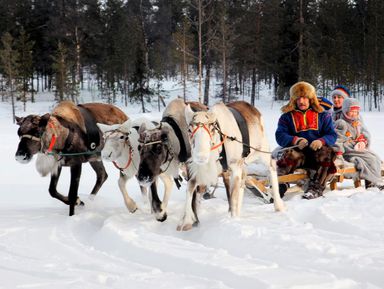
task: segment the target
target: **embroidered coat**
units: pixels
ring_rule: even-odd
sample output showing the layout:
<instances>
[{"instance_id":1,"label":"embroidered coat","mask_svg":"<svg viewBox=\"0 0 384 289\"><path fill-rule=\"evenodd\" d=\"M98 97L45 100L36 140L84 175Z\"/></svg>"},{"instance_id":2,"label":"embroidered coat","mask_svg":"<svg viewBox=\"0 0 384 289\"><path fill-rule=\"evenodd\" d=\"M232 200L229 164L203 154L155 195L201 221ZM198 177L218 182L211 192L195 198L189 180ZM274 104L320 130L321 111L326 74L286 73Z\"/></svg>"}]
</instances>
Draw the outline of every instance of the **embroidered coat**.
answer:
<instances>
[{"instance_id":1,"label":"embroidered coat","mask_svg":"<svg viewBox=\"0 0 384 289\"><path fill-rule=\"evenodd\" d=\"M313 141L319 139L325 144L329 146L334 145L337 137L337 135L334 129L331 116L328 112L323 112L319 113L310 108L305 111L295 110L282 114L278 122L278 127L275 134L276 140L279 145L283 147L287 147L293 145L298 137L302 137L308 140L309 144Z\"/></svg>"},{"instance_id":2,"label":"embroidered coat","mask_svg":"<svg viewBox=\"0 0 384 289\"><path fill-rule=\"evenodd\" d=\"M359 173L360 178L370 181L376 185L382 185L381 170L381 158L369 149L371 138L370 134L361 120L362 119L355 120L351 120L345 117L342 113L341 118L335 122L335 128L338 135L336 146L340 154L342 153L344 159L349 162L354 163ZM355 149L355 144L360 141L364 142L367 148L361 151Z\"/></svg>"}]
</instances>

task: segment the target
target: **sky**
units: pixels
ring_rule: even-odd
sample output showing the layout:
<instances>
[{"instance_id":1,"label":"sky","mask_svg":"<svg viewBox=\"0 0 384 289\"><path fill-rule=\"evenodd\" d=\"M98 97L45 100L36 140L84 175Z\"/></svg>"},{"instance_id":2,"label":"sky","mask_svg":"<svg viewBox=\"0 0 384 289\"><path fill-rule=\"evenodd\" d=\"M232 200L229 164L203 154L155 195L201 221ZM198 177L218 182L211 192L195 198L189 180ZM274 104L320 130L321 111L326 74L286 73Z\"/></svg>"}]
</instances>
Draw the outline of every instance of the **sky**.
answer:
<instances>
[{"instance_id":1,"label":"sky","mask_svg":"<svg viewBox=\"0 0 384 289\"><path fill-rule=\"evenodd\" d=\"M138 204L139 210L132 214L126 209L117 184L118 172L111 163L105 163L109 177L93 201L88 197L95 181L95 176L88 163L84 165L78 193L86 206L76 209L76 215L69 218L67 206L48 195L49 177L41 178L35 168L35 158L29 165L16 162L14 155L18 144L17 127L11 120L11 107L9 103L0 103L1 158L0 187L0 288L136 288L165 288L169 289L190 288L259 288L290 288L295 289L314 288L353 289L362 288L373 289L384 288L384 193L374 189L354 188L351 180L345 180L335 192L327 189L324 197L312 200L302 200L300 191L287 194L284 199L287 208L285 212L274 212L273 205L264 203L246 190L241 216L233 219L228 213L226 196L221 181L215 193L216 199L200 200L199 207L200 226L186 232L177 232L176 228L183 214L186 186L184 181L180 190L173 189L168 208L168 219L162 223L156 221L147 203L142 197L136 179L130 180L127 185L129 194ZM274 134L282 103L271 103L269 92L265 90L256 105L263 115L271 147L275 147ZM363 112L365 121L372 135L372 149L383 158L384 133L382 129L384 114L376 112ZM22 116L33 113L42 114L51 110L53 105L41 94L36 104L27 104L27 111L22 111L22 104L17 105L17 115ZM60 192L67 194L69 182L68 168L64 168L58 187ZM140 117L138 104L124 107L117 103L131 118ZM161 119L155 103L147 117L153 119Z\"/></svg>"}]
</instances>

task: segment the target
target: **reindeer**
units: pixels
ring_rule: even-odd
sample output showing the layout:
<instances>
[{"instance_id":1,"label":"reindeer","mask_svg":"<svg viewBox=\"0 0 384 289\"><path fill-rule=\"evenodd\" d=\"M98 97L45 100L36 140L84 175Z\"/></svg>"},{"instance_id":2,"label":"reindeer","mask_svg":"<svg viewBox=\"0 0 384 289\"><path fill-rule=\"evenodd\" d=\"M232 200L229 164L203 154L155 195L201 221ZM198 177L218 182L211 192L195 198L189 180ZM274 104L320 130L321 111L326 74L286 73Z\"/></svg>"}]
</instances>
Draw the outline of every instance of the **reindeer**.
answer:
<instances>
[{"instance_id":1,"label":"reindeer","mask_svg":"<svg viewBox=\"0 0 384 289\"><path fill-rule=\"evenodd\" d=\"M25 117L16 117L17 124L19 125L18 133L20 140L15 156L16 160L24 164L30 162L35 154L37 153L36 168L42 176L51 175L49 190L51 196L58 199L69 206L69 216L75 214L75 205L81 205L85 204L78 198L78 189L82 167L82 163L89 162L97 176L96 183L92 189L91 196L95 196L108 176L100 157L100 152L104 144L101 131L96 127L96 122L107 124L115 124L125 122L128 118L122 111L113 105L98 103L89 103L76 106L75 104L69 101L63 101L56 106L51 114L49 113L42 115L29 115ZM68 196L64 196L57 191L57 186L63 165L70 167L71 175L70 186Z\"/></svg>"},{"instance_id":2,"label":"reindeer","mask_svg":"<svg viewBox=\"0 0 384 289\"><path fill-rule=\"evenodd\" d=\"M97 124L103 134L105 140L105 144L102 152L102 156L104 160L113 162L114 166L120 170L120 176L118 182L119 188L123 196L125 204L130 212L133 213L137 210L137 206L133 199L128 194L126 187L126 182L137 174L140 160L140 154L138 149L139 145L139 137L138 130L141 125L145 125L149 129L155 127L155 124L144 118L140 118L133 121L129 119L122 124L109 125ZM160 174L159 176L165 186L163 201L161 202L158 196L156 182L150 183L150 191L151 211L156 214L156 219L161 222L166 220L167 216L166 210L170 194L172 190L172 178L166 174ZM144 198L147 198L147 186L139 185Z\"/></svg>"},{"instance_id":3,"label":"reindeer","mask_svg":"<svg viewBox=\"0 0 384 289\"><path fill-rule=\"evenodd\" d=\"M224 171L230 171L229 188L230 210L232 217L238 217L241 210L246 172L245 164L253 162L261 162L269 167L270 178L272 186L275 210L280 211L284 210L284 205L279 194L275 161L271 157L261 114L256 108L243 101L238 101L226 105L222 103L214 105L209 111L194 112L188 105L185 109L185 116L188 127L191 150L191 158L187 161L187 166L189 178L187 188L187 195L184 215L177 229L182 230L189 230L199 222L194 202L196 202L196 186L210 186L216 183L219 175Z\"/></svg>"}]
</instances>

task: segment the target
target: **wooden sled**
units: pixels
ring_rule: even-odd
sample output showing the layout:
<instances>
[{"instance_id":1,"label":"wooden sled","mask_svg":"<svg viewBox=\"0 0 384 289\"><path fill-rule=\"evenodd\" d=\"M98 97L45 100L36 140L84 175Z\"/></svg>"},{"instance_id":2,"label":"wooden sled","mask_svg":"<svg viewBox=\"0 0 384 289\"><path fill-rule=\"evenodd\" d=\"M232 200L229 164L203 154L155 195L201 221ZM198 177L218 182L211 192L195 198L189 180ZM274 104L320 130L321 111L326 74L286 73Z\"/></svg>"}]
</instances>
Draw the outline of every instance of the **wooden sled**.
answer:
<instances>
[{"instance_id":1,"label":"wooden sled","mask_svg":"<svg viewBox=\"0 0 384 289\"><path fill-rule=\"evenodd\" d=\"M331 190L337 190L337 183L342 183L346 179L354 179L354 187L356 188L361 186L361 182L362 180L358 178L356 168L351 163L347 163L346 167L342 168L338 168L336 173L333 179L329 184ZM260 176L253 174L249 174L246 179L245 184L247 188L257 195L263 195L267 194L268 189L269 185L269 179L264 176ZM286 175L278 176L278 180L279 184L286 183L292 184L296 184L303 183L308 177L307 172L303 169L299 169L293 173ZM381 171L381 175L384 176L384 164L382 163Z\"/></svg>"}]
</instances>

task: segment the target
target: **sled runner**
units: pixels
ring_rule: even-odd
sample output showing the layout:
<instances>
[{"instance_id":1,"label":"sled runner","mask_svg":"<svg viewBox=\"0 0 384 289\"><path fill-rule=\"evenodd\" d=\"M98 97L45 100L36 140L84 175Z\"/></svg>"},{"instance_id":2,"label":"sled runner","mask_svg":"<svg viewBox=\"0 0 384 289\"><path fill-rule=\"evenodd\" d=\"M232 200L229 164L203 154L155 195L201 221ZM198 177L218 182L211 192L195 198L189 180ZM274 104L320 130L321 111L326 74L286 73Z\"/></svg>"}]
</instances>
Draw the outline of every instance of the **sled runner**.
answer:
<instances>
[{"instance_id":1,"label":"sled runner","mask_svg":"<svg viewBox=\"0 0 384 289\"><path fill-rule=\"evenodd\" d=\"M261 197L267 201L270 200L268 192L269 183L268 178L253 172L249 174L248 173L245 184L247 189L253 193L258 197ZM342 183L346 179L353 179L355 188L360 187L362 179L358 178L357 171L353 164L348 162L344 162L344 168L337 168L337 172L333 178L329 183L330 189L333 190L337 190L337 183ZM291 184L295 184L301 186L308 178L307 171L303 169L297 169L294 173L280 176L278 176L278 180L279 184L287 183ZM384 165L382 162L381 175L384 176Z\"/></svg>"}]
</instances>

